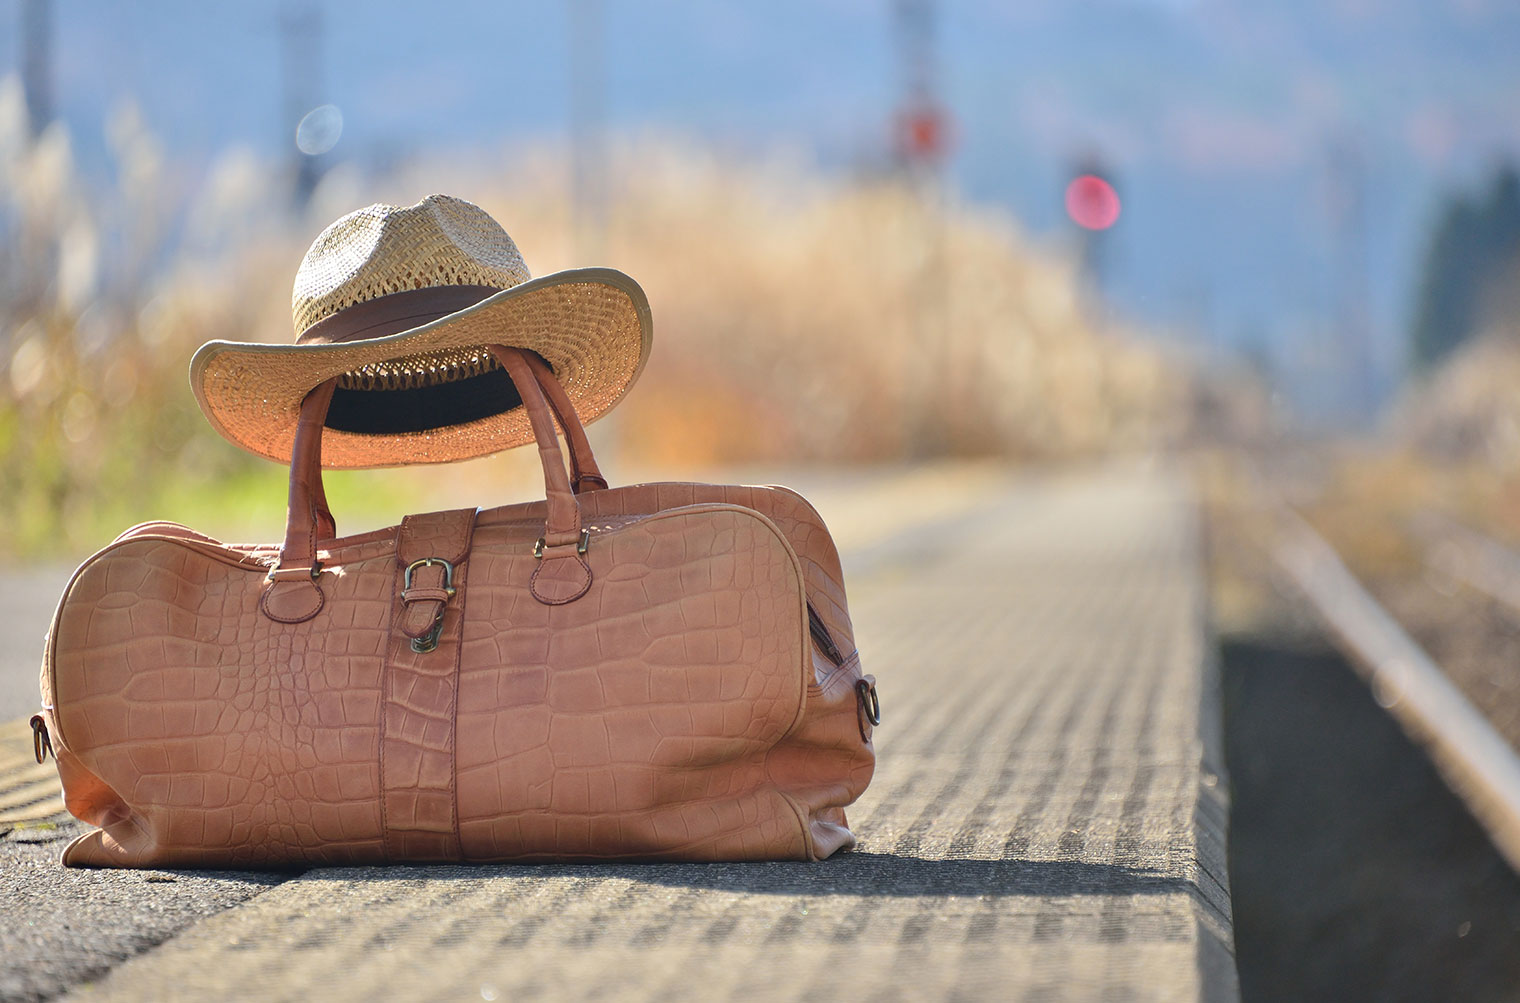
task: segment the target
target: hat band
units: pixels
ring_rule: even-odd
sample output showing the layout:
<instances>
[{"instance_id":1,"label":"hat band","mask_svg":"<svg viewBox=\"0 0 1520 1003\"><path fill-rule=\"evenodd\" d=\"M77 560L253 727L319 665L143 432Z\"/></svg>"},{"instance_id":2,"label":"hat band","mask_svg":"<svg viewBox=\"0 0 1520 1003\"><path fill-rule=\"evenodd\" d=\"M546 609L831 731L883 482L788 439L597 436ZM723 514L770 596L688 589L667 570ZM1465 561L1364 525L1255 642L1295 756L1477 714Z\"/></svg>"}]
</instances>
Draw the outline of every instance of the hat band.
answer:
<instances>
[{"instance_id":1,"label":"hat band","mask_svg":"<svg viewBox=\"0 0 1520 1003\"><path fill-rule=\"evenodd\" d=\"M379 338L412 329L472 306L501 291L495 287L480 285L451 285L400 291L358 303L307 327L295 340L298 345L331 344Z\"/></svg>"}]
</instances>

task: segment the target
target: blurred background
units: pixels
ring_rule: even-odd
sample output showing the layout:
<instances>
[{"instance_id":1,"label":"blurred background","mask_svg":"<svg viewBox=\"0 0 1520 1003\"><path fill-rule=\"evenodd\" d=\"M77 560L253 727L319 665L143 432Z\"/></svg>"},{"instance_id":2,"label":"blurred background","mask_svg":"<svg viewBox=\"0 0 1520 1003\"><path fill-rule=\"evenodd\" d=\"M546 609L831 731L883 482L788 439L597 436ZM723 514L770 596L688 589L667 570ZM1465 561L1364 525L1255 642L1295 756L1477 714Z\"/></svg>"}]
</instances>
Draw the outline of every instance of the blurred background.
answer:
<instances>
[{"instance_id":1,"label":"blurred background","mask_svg":"<svg viewBox=\"0 0 1520 1003\"><path fill-rule=\"evenodd\" d=\"M224 443L198 413L185 376L192 351L208 339L290 342L290 284L307 245L336 217L378 200L406 205L439 191L476 201L505 225L535 274L599 263L630 272L650 293L657 339L639 386L591 435L613 484L666 476L788 480L815 494L855 477L848 506L820 506L840 534L968 512L988 476L1120 464L1171 465L1198 487L1232 777L1231 867L1240 969L1248 998L1361 998L1371 972L1392 998L1507 997L1520 977L1520 884L1479 827L1386 712L1402 706L1349 668L1367 661L1284 581L1284 539L1317 531L1372 596L1514 749L1520 749L1520 9L1512 0L773 0L568 0L558 3L249 0L239 3L0 0L0 601L33 604L40 625L73 564L135 522L169 518L224 539L276 539L283 525L287 471ZM443 468L332 474L328 490L344 531L392 524L408 511L525 500L543 491L535 455L522 452ZM28 677L14 706L36 700Z\"/></svg>"},{"instance_id":2,"label":"blurred background","mask_svg":"<svg viewBox=\"0 0 1520 1003\"><path fill-rule=\"evenodd\" d=\"M125 5L87 0L9 0L0 11L0 461L0 554L82 553L145 517L211 518L211 532L274 526L281 472L225 446L198 416L184 378L188 355L206 339L289 341L288 286L307 243L336 216L377 200L406 204L437 190L476 200L505 224L536 274L590 262L624 268L648 288L657 320L657 348L640 388L598 433L603 450L634 467L805 460L876 462L965 454L1043 460L1173 448L1195 437L1390 436L1446 457L1475 457L1508 476L1520 455L1517 341L1520 193L1512 165L1520 149L1520 8L1493 0L1249 4L1235 0L1091 0L1082 3L868 0L764 5L586 0L556 4L279 2ZM410 503L415 477L339 476L338 495L359 508ZM457 475L469 482L512 476L515 458Z\"/></svg>"},{"instance_id":3,"label":"blurred background","mask_svg":"<svg viewBox=\"0 0 1520 1003\"><path fill-rule=\"evenodd\" d=\"M375 200L406 204L437 190L472 198L503 221L536 273L592 262L624 268L647 286L657 316L657 350L642 383L603 436L620 459L695 465L783 459L877 461L951 454L1054 458L1175 446L1198 430L1241 436L1393 432L1442 455L1477 455L1509 471L1520 448L1515 349L1520 302L1520 62L1520 9L1492 0L1248 4L1234 0L1093 0L1079 4L866 0L765 5L590 0L538 5L311 2L123 5L85 0L11 0L0 23L0 455L6 483L0 553L90 548L149 513L251 520L278 497L278 472L221 444L198 417L184 379L187 356L206 339L288 341L288 285L305 246L334 217ZM408 481L358 476L353 502L407 492Z\"/></svg>"}]
</instances>

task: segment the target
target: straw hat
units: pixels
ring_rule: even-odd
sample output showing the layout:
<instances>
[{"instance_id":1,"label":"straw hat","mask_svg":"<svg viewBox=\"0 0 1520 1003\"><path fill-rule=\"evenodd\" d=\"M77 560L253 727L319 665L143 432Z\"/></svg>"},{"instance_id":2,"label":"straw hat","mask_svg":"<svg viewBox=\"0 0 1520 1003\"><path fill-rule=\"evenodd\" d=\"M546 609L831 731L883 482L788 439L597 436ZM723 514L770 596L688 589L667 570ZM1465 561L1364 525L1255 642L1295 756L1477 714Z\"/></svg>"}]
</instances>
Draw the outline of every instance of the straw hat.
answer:
<instances>
[{"instance_id":1,"label":"straw hat","mask_svg":"<svg viewBox=\"0 0 1520 1003\"><path fill-rule=\"evenodd\" d=\"M259 344L213 341L199 348L191 363L191 385L211 425L234 444L279 462L289 462L301 401L312 388L333 377L339 378L322 443L322 463L329 468L355 468L462 460L532 442L531 428L517 391L484 345L502 344L536 351L552 368L585 424L611 410L637 378L649 354L652 334L648 303L640 287L627 275L608 268L580 268L532 278L515 244L495 220L471 202L436 194L410 207L374 204L333 222L313 243L297 272L292 302L296 344Z\"/></svg>"}]
</instances>

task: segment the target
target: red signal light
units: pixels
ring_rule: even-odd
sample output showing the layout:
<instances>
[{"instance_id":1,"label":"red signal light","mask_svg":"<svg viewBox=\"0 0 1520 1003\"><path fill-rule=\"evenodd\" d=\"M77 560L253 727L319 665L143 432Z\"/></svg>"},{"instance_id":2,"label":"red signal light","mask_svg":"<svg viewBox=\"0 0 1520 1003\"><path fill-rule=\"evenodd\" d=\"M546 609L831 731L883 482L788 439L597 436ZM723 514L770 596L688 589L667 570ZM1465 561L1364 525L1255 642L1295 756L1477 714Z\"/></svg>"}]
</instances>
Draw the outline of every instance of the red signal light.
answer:
<instances>
[{"instance_id":1,"label":"red signal light","mask_svg":"<svg viewBox=\"0 0 1520 1003\"><path fill-rule=\"evenodd\" d=\"M899 113L894 123L894 139L898 154L911 161L933 161L941 159L946 153L950 144L950 124L944 112L936 106L925 104L911 107Z\"/></svg>"},{"instance_id":2,"label":"red signal light","mask_svg":"<svg viewBox=\"0 0 1520 1003\"><path fill-rule=\"evenodd\" d=\"M1070 218L1080 227L1090 230L1104 230L1114 225L1121 213L1121 204L1117 193L1110 183L1095 174L1084 174L1074 179L1068 186L1065 193L1065 207Z\"/></svg>"}]
</instances>

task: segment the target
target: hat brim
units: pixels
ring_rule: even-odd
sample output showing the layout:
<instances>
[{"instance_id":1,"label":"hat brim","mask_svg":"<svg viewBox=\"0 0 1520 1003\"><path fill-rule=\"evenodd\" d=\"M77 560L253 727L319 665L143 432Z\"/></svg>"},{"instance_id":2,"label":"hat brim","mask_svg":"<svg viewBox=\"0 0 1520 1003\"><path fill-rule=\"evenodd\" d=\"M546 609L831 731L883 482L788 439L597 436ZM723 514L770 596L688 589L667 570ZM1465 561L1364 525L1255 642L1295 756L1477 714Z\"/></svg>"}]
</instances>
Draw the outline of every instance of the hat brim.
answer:
<instances>
[{"instance_id":1,"label":"hat brim","mask_svg":"<svg viewBox=\"0 0 1520 1003\"><path fill-rule=\"evenodd\" d=\"M204 415L222 436L246 450L278 462L289 463L301 402L315 385L369 365L436 352L500 344L533 350L549 364L585 425L608 413L635 382L647 360L653 337L648 299L633 278L609 268L579 268L533 278L461 310L406 331L374 339L303 345L212 341L202 346L191 360L190 382ZM366 433L327 428L323 435L322 462L325 467L354 469L456 461L482 456L534 441L525 409L518 407L461 424L412 432Z\"/></svg>"}]
</instances>

